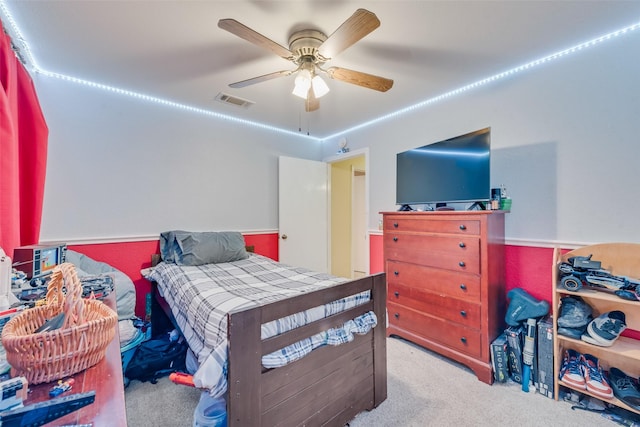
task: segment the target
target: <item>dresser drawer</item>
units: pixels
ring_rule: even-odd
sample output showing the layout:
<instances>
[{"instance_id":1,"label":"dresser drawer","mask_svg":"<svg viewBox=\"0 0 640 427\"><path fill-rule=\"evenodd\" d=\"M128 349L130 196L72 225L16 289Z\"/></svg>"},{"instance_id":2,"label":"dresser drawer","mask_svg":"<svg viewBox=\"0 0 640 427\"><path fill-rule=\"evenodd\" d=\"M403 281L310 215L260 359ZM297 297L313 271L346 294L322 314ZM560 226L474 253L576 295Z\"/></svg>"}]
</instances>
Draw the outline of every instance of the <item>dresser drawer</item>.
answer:
<instances>
[{"instance_id":1,"label":"dresser drawer","mask_svg":"<svg viewBox=\"0 0 640 427\"><path fill-rule=\"evenodd\" d=\"M412 287L397 283L388 283L388 302L392 302L427 314L454 322L471 328L480 329L481 307L479 303L474 303L467 300L456 299L446 295L433 293L423 287Z\"/></svg>"},{"instance_id":2,"label":"dresser drawer","mask_svg":"<svg viewBox=\"0 0 640 427\"><path fill-rule=\"evenodd\" d=\"M458 299L465 299L474 302L480 302L481 290L481 279L479 275L456 272L396 261L388 261L386 267L386 276L389 287L396 284L421 289L425 289L432 293L440 294Z\"/></svg>"},{"instance_id":3,"label":"dresser drawer","mask_svg":"<svg viewBox=\"0 0 640 427\"><path fill-rule=\"evenodd\" d=\"M480 241L479 237L460 236L456 237L433 235L394 233L384 233L383 240L385 258L391 260L400 260L410 263L476 274L480 273Z\"/></svg>"},{"instance_id":4,"label":"dresser drawer","mask_svg":"<svg viewBox=\"0 0 640 427\"><path fill-rule=\"evenodd\" d=\"M388 304L389 320L392 325L402 329L407 330L451 348L477 358L481 357L481 334L479 330L450 322L442 319L423 314L410 308L395 304L389 301Z\"/></svg>"},{"instance_id":5,"label":"dresser drawer","mask_svg":"<svg viewBox=\"0 0 640 427\"><path fill-rule=\"evenodd\" d=\"M467 235L480 235L480 220L476 219L469 219L463 218L457 219L447 218L440 219L432 217L427 220L420 218L405 217L399 215L397 216L385 216L383 226L385 232L390 231L418 232L433 233L449 233Z\"/></svg>"}]
</instances>

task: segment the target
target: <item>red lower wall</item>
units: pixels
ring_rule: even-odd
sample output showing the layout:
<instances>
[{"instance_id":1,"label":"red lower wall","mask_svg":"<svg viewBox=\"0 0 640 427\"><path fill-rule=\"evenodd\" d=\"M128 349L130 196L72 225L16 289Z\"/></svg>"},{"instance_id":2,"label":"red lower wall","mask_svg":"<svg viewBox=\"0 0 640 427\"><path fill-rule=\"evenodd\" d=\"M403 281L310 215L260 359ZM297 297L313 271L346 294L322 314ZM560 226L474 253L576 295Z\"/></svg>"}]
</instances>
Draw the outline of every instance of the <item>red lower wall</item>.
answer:
<instances>
[{"instance_id":1,"label":"red lower wall","mask_svg":"<svg viewBox=\"0 0 640 427\"><path fill-rule=\"evenodd\" d=\"M136 306L136 315L143 318L145 313L145 295L151 291L150 283L142 277L140 270L151 266L151 255L159 253L159 240L114 243L94 244L70 245L67 248L86 255L94 260L107 263L129 276L133 281L137 291ZM254 245L256 253L278 260L278 233L273 233L266 234L244 235L246 245Z\"/></svg>"},{"instance_id":2,"label":"red lower wall","mask_svg":"<svg viewBox=\"0 0 640 427\"><path fill-rule=\"evenodd\" d=\"M151 266L151 254L155 254L159 253L159 240L135 242L94 244L69 245L68 249L81 253L97 261L104 262L123 272L131 278L136 288L136 315L144 319L145 312L145 295L151 290L149 282L141 276L140 270Z\"/></svg>"},{"instance_id":3,"label":"red lower wall","mask_svg":"<svg viewBox=\"0 0 640 427\"><path fill-rule=\"evenodd\" d=\"M126 274L133 280L137 291L136 314L143 318L145 311L145 296L151 290L149 282L141 276L140 270L150 266L150 260L151 254L159 253L159 245L158 240L147 241L97 244L69 245L70 249L84 254L96 260L108 263ZM536 298L552 303L552 270L553 248L546 248L506 245L505 250L506 292L514 288L521 288ZM254 246L256 253L278 260L278 233L266 234L244 234L245 244ZM370 273L384 272L383 243L382 234L370 234ZM625 331L625 335L640 339L640 334L633 331Z\"/></svg>"},{"instance_id":4,"label":"red lower wall","mask_svg":"<svg viewBox=\"0 0 640 427\"><path fill-rule=\"evenodd\" d=\"M140 270L150 266L151 254L159 253L159 245L158 240L96 244L69 245L69 249L82 253L96 260L108 263L129 276L133 281L137 290L136 314L144 317L145 307L145 296L150 290L150 283L141 276ZM551 302L552 297L551 276L551 270L553 250L549 248L543 248L516 246L507 245L505 250L506 280L507 293L510 289L517 287L523 288L533 296ZM266 234L244 234L246 245L253 245L256 253L278 260L278 233ZM382 235L372 235L370 237L370 274L384 271Z\"/></svg>"}]
</instances>

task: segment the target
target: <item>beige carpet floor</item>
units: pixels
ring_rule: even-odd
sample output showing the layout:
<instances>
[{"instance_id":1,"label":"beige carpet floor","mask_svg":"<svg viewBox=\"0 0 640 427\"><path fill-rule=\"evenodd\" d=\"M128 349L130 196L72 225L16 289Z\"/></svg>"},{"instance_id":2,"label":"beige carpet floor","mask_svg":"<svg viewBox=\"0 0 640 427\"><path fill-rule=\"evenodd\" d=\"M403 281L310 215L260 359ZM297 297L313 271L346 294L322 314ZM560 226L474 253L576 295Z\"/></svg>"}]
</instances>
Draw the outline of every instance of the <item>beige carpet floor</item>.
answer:
<instances>
[{"instance_id":1,"label":"beige carpet floor","mask_svg":"<svg viewBox=\"0 0 640 427\"><path fill-rule=\"evenodd\" d=\"M534 392L524 393L518 383L496 383L490 386L479 381L469 369L450 360L400 339L388 338L388 398L376 409L360 414L350 423L350 427L486 426L524 427L551 426L557 427L574 426L612 427L618 424L604 418L601 414L579 410L572 410L572 404L564 401L555 401ZM132 381L125 392L128 427L179 427L192 425L194 411L199 399L200 390L173 384L165 377L155 384Z\"/></svg>"}]
</instances>

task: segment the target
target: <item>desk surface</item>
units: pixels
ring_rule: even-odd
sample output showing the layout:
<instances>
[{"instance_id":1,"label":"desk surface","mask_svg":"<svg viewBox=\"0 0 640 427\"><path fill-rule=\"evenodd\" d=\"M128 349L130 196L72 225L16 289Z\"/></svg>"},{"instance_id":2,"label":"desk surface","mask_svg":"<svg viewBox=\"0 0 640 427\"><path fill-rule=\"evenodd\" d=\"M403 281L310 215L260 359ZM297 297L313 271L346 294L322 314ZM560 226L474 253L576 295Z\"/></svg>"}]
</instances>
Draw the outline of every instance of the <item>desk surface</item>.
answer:
<instances>
[{"instance_id":1,"label":"desk surface","mask_svg":"<svg viewBox=\"0 0 640 427\"><path fill-rule=\"evenodd\" d=\"M114 338L107 348L105 356L99 363L79 373L72 376L75 381L71 390L61 395L62 396L96 390L95 402L67 415L47 424L53 426L83 424L91 424L95 427L127 426L124 392L121 355L118 331L117 329ZM56 382L40 384L29 387L30 391L29 396L24 403L25 405L44 401L49 399L49 390L58 383ZM115 293L111 293L104 301L108 306L115 309Z\"/></svg>"}]
</instances>

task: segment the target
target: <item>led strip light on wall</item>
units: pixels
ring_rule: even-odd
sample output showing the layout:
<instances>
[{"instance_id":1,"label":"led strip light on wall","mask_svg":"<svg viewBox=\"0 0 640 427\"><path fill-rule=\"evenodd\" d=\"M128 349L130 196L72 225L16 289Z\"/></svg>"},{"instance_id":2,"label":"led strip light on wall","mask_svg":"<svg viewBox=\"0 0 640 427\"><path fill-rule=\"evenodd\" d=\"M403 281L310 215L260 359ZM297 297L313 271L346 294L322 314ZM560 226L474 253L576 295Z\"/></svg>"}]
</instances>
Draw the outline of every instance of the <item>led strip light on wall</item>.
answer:
<instances>
[{"instance_id":1,"label":"led strip light on wall","mask_svg":"<svg viewBox=\"0 0 640 427\"><path fill-rule=\"evenodd\" d=\"M25 61L39 74L127 96L195 113L207 115L218 119L231 121L258 128L297 136L320 142L332 139L344 134L373 125L380 122L406 114L431 105L468 91L550 62L597 45L620 36L625 35L640 29L640 22L625 27L571 47L531 61L466 85L393 112L376 118L325 137L315 137L261 123L243 119L147 95L66 75L45 70L38 66L15 21L9 11L4 0L0 0L0 10L11 28L16 37L21 43L18 54Z\"/></svg>"},{"instance_id":2,"label":"led strip light on wall","mask_svg":"<svg viewBox=\"0 0 640 427\"><path fill-rule=\"evenodd\" d=\"M396 117L430 105L470 90L536 67L549 62L597 45L601 43L617 37L640 29L640 21L638 23L631 25L588 41L529 62L483 79L477 81L445 93L428 99L380 117L368 121L326 137L325 139L333 138L346 133L352 131L366 127L382 121Z\"/></svg>"}]
</instances>

